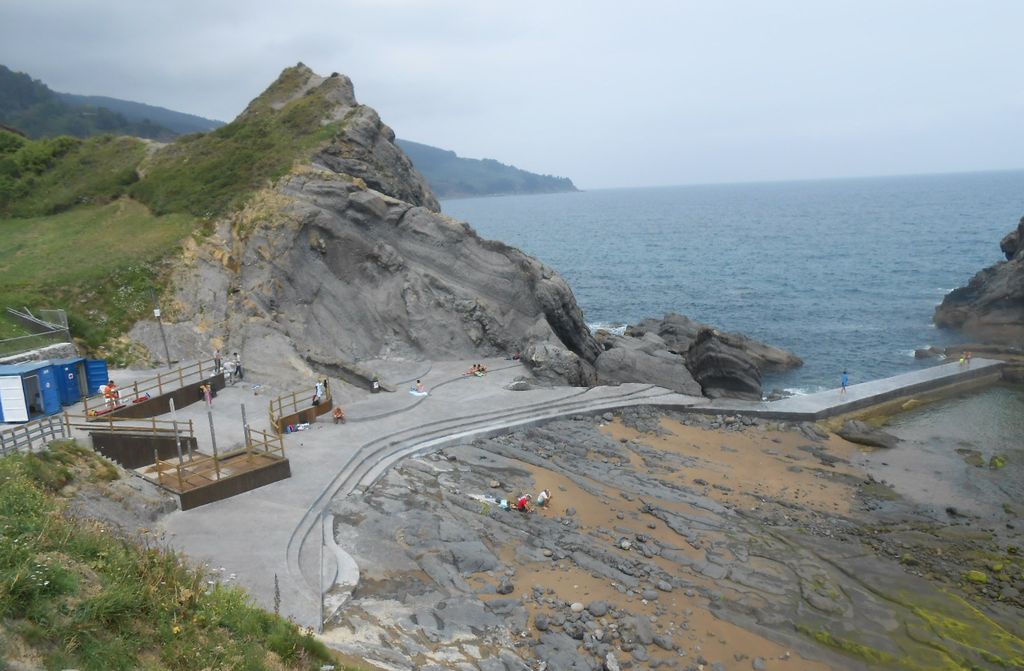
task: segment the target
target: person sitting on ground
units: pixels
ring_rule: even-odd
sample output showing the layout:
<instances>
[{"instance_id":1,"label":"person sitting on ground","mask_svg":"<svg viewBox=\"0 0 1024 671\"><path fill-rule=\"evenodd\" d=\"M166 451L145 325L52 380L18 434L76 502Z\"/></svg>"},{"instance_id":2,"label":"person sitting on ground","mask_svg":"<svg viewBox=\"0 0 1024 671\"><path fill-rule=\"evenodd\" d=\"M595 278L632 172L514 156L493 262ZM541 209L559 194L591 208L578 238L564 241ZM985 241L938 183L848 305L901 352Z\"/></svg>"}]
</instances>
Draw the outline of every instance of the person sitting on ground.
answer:
<instances>
[{"instance_id":1,"label":"person sitting on ground","mask_svg":"<svg viewBox=\"0 0 1024 671\"><path fill-rule=\"evenodd\" d=\"M464 372L464 376L471 376L476 374L477 372L478 366L477 364L473 364L465 374Z\"/></svg>"},{"instance_id":2,"label":"person sitting on ground","mask_svg":"<svg viewBox=\"0 0 1024 671\"><path fill-rule=\"evenodd\" d=\"M530 506L532 499L532 495L526 494L519 498L516 504L516 509L521 512L531 512Z\"/></svg>"},{"instance_id":3,"label":"person sitting on ground","mask_svg":"<svg viewBox=\"0 0 1024 671\"><path fill-rule=\"evenodd\" d=\"M537 501L537 507L546 507L550 501L551 497L550 490L544 489L538 494Z\"/></svg>"},{"instance_id":4,"label":"person sitting on ground","mask_svg":"<svg viewBox=\"0 0 1024 671\"><path fill-rule=\"evenodd\" d=\"M332 415L335 424L341 423L345 423L346 420L344 412L340 406L335 406Z\"/></svg>"},{"instance_id":5,"label":"person sitting on ground","mask_svg":"<svg viewBox=\"0 0 1024 671\"><path fill-rule=\"evenodd\" d=\"M424 385L421 380L417 380L415 389L418 394L426 394L426 390Z\"/></svg>"}]
</instances>

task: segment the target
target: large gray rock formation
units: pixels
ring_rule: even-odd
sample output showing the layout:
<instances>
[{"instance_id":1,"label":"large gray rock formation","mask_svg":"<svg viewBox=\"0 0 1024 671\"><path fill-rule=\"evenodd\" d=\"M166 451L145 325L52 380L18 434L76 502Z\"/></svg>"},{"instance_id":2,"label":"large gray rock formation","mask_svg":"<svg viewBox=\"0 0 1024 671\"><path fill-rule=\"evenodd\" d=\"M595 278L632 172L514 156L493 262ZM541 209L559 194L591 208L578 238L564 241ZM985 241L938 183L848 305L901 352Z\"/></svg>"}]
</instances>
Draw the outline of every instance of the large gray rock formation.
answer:
<instances>
[{"instance_id":1,"label":"large gray rock formation","mask_svg":"<svg viewBox=\"0 0 1024 671\"><path fill-rule=\"evenodd\" d=\"M644 382L664 387L685 394L698 396L702 395L701 386L696 382L688 369L684 358L669 351L663 341L652 333L642 338L620 337L605 334L602 341L607 349L597 359L595 366L600 381L608 383Z\"/></svg>"},{"instance_id":2,"label":"large gray rock formation","mask_svg":"<svg viewBox=\"0 0 1024 671\"><path fill-rule=\"evenodd\" d=\"M648 319L627 328L626 335L640 337L650 333L658 335L665 343L670 350L680 354L685 354L697 338L699 332L713 327L676 313L668 313L662 320ZM731 345L740 348L746 353L761 372L772 372L783 371L803 365L803 360L794 354L780 348L765 344L739 333L722 333L729 338Z\"/></svg>"},{"instance_id":3,"label":"large gray rock formation","mask_svg":"<svg viewBox=\"0 0 1024 671\"><path fill-rule=\"evenodd\" d=\"M1024 342L1024 243L1024 217L1016 229L1002 239L1000 246L1007 260L996 264L977 273L969 282L967 286L956 289L947 295L936 309L933 322L938 326L958 329L973 337L1007 345L1019 345Z\"/></svg>"},{"instance_id":4,"label":"large gray rock formation","mask_svg":"<svg viewBox=\"0 0 1024 671\"><path fill-rule=\"evenodd\" d=\"M803 365L800 358L782 349L765 344L738 333L721 333L706 325L679 314L671 313L661 320L648 319L627 328L623 337L603 330L597 334L598 341L605 350L598 358L595 364L600 381L604 383L629 382L650 382L684 394L761 400L762 371L777 371Z\"/></svg>"},{"instance_id":5,"label":"large gray rock formation","mask_svg":"<svg viewBox=\"0 0 1024 671\"><path fill-rule=\"evenodd\" d=\"M300 65L287 71L292 82L297 74L305 83L289 87L287 95L323 96L331 105L327 120L346 120L334 139L274 185L254 195L245 209L216 223L216 234L188 247L175 279L175 305L167 313L171 338L178 345L206 342L207 353L215 347L241 352L248 372L287 383L327 364L341 365L383 357L443 359L501 355L536 345L544 360L563 362L544 369L562 382L593 383L592 363L600 351L566 282L542 263L505 244L481 239L470 226L439 214L437 201L374 111L355 102L350 80L339 75L322 78ZM163 351L153 329L140 324L131 334L155 352ZM284 104L272 97L282 87L274 85L250 106Z\"/></svg>"},{"instance_id":6,"label":"large gray rock formation","mask_svg":"<svg viewBox=\"0 0 1024 671\"><path fill-rule=\"evenodd\" d=\"M743 349L744 342L733 334L721 333L709 328L700 330L687 352L686 358L687 366L701 387L705 396L712 398L727 397L758 401L762 399L761 373L753 358Z\"/></svg>"}]
</instances>

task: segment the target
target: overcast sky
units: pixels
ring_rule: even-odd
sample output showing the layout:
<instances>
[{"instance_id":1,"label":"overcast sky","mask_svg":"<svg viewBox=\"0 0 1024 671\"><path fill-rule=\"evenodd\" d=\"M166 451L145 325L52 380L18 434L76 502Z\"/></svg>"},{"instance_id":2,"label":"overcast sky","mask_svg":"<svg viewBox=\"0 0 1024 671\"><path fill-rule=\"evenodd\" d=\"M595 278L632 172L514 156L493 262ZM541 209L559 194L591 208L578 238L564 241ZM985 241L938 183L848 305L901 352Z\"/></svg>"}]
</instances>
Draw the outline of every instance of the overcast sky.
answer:
<instances>
[{"instance_id":1,"label":"overcast sky","mask_svg":"<svg viewBox=\"0 0 1024 671\"><path fill-rule=\"evenodd\" d=\"M286 67L302 61L323 75L336 70L352 77L359 101L375 108L400 137L450 149L470 158L490 157L534 171L569 176L582 188L922 173L1024 168L1024 1L780 0L665 2L430 0L300 0L280 1L0 0L0 63L34 76L58 91L121 97L224 120L232 119Z\"/></svg>"}]
</instances>

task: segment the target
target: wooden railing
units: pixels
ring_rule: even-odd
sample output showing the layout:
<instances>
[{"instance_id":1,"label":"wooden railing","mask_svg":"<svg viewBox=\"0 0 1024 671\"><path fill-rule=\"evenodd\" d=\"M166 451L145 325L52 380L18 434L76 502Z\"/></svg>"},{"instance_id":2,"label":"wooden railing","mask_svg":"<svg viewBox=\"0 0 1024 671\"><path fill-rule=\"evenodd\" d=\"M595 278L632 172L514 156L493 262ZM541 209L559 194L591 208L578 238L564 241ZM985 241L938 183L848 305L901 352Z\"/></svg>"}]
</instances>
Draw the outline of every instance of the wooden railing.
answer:
<instances>
[{"instance_id":1,"label":"wooden railing","mask_svg":"<svg viewBox=\"0 0 1024 671\"><path fill-rule=\"evenodd\" d=\"M101 430L110 432L139 433L149 433L163 435L173 434L177 432L179 436L190 438L195 436L193 420L167 420L152 418L147 419L125 418L114 416L93 416L72 414L65 412L61 417L69 436L72 429L83 429L89 431Z\"/></svg>"},{"instance_id":2,"label":"wooden railing","mask_svg":"<svg viewBox=\"0 0 1024 671\"><path fill-rule=\"evenodd\" d=\"M186 481L191 477L202 477L212 481L221 480L221 464L227 460L244 456L247 460L256 455L263 455L284 459L284 451L283 438L278 435L246 427L246 443L244 447L214 456L195 457L189 461L156 459L154 466L159 484L166 487L173 488L180 493L186 491ZM208 474L212 471L212 477Z\"/></svg>"},{"instance_id":3,"label":"wooden railing","mask_svg":"<svg viewBox=\"0 0 1024 671\"><path fill-rule=\"evenodd\" d=\"M316 415L318 416L330 411L333 403L329 380L325 386L325 395L318 406L310 406L313 395L313 390L297 391L283 395L269 401L268 415L271 427L280 434L284 429L280 426L281 419L312 407L316 408Z\"/></svg>"},{"instance_id":4,"label":"wooden railing","mask_svg":"<svg viewBox=\"0 0 1024 671\"><path fill-rule=\"evenodd\" d=\"M22 451L39 450L45 448L49 442L70 437L70 432L61 416L54 415L0 430L0 455L4 456Z\"/></svg>"},{"instance_id":5,"label":"wooden railing","mask_svg":"<svg viewBox=\"0 0 1024 671\"><path fill-rule=\"evenodd\" d=\"M207 359L179 368L158 374L154 377L137 381L128 386L117 388L122 402L130 402L146 394L153 396L158 395L181 388L190 383L208 379L223 369L223 361L220 370L216 367L214 359ZM83 399L86 415L90 411L89 398ZM107 407L104 400L99 404L93 404L92 409L99 409ZM93 401L102 397L92 396Z\"/></svg>"}]
</instances>

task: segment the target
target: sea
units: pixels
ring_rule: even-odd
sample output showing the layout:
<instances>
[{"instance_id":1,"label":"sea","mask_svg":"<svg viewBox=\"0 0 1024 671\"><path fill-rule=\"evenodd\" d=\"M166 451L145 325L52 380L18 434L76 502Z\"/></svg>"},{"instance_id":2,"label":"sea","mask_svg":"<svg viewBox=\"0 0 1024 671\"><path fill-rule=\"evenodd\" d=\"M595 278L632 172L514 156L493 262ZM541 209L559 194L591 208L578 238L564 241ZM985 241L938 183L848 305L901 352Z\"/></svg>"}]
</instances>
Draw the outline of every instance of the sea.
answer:
<instances>
[{"instance_id":1,"label":"sea","mask_svg":"<svg viewBox=\"0 0 1024 671\"><path fill-rule=\"evenodd\" d=\"M959 333L933 327L932 314L946 293L965 284L980 270L1004 259L998 244L1024 214L1024 170L962 174L593 190L571 193L444 200L443 212L471 224L482 237L504 241L542 260L567 279L592 328L616 328L673 311L728 331L737 331L794 352L806 361L803 367L765 378L765 388L807 393L837 387L844 369L853 383L886 377L936 363L914 358L914 348L962 343Z\"/></svg>"}]
</instances>

